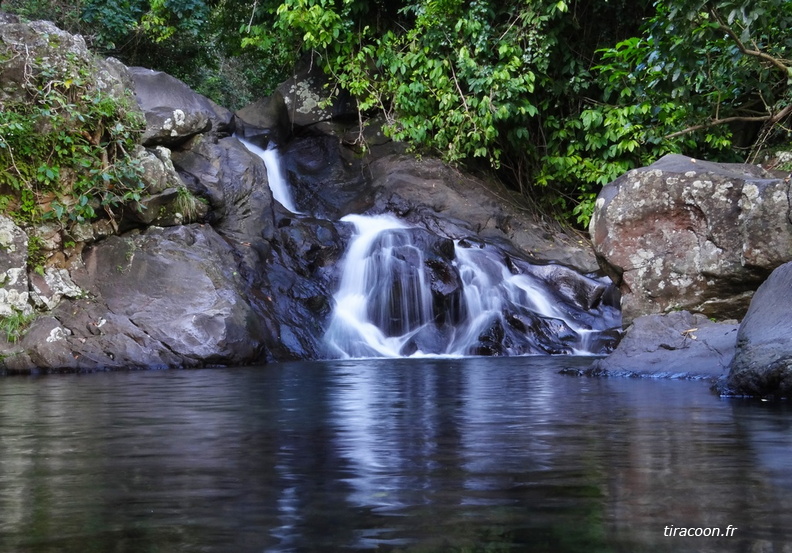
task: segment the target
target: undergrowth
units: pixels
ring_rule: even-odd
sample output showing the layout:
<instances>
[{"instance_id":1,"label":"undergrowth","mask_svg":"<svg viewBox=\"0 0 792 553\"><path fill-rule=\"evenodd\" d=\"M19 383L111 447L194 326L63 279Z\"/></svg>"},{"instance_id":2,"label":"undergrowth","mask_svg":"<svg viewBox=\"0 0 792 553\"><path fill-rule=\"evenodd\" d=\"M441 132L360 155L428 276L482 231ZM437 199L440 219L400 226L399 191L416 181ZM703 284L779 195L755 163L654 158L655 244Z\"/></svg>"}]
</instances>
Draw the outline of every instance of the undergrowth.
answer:
<instances>
[{"instance_id":1,"label":"undergrowth","mask_svg":"<svg viewBox=\"0 0 792 553\"><path fill-rule=\"evenodd\" d=\"M0 212L9 216L19 225L28 226L55 220L65 226L73 222L86 222L97 218L102 212L111 218L115 217L113 209L124 203L139 200L143 185L140 165L130 155L145 124L140 113L130 108L132 100L115 98L96 82L96 69L87 61L71 53L57 56L33 57L27 50L14 45L4 44L0 46L0 71L23 60L24 81L17 84L18 89L0 94ZM57 49L57 37L50 37L50 48Z\"/></svg>"}]
</instances>

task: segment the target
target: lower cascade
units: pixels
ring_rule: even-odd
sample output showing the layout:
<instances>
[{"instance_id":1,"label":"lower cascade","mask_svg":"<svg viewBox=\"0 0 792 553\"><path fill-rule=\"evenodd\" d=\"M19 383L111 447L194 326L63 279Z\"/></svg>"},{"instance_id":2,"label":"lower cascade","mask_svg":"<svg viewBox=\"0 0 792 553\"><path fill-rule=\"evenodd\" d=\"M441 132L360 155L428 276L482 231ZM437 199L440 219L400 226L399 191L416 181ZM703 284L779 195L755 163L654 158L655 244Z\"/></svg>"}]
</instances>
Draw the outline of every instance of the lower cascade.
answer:
<instances>
[{"instance_id":1,"label":"lower cascade","mask_svg":"<svg viewBox=\"0 0 792 553\"><path fill-rule=\"evenodd\" d=\"M341 219L355 225L356 233L343 260L340 288L334 297L335 307L325 338L332 357L347 358L435 355L443 356L552 354L604 354L615 346L621 321L617 303L609 297L610 287L597 279L584 276L560 265L534 265L490 245L471 240L451 241L419 228L412 228L390 215L368 216L350 215Z\"/></svg>"}]
</instances>

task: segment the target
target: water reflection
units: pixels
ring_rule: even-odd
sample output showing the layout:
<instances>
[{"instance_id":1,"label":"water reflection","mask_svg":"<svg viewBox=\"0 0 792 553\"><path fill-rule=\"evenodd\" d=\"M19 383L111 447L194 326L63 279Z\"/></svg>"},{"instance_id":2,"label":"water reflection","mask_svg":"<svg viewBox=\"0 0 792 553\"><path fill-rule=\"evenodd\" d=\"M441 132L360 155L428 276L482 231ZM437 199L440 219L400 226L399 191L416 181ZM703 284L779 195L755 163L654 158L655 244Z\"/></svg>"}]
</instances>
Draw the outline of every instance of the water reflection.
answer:
<instances>
[{"instance_id":1,"label":"water reflection","mask_svg":"<svg viewBox=\"0 0 792 553\"><path fill-rule=\"evenodd\" d=\"M624 551L781 551L792 538L792 457L792 414L786 406L720 400L701 383L611 379L593 380L559 376L557 360L514 359L398 360L287 364L256 369L147 373L122 373L2 380L0 391L0 551L24 552L269 551L534 551L541 552ZM684 538L663 536L665 526L721 528L737 526L734 538Z\"/></svg>"}]
</instances>

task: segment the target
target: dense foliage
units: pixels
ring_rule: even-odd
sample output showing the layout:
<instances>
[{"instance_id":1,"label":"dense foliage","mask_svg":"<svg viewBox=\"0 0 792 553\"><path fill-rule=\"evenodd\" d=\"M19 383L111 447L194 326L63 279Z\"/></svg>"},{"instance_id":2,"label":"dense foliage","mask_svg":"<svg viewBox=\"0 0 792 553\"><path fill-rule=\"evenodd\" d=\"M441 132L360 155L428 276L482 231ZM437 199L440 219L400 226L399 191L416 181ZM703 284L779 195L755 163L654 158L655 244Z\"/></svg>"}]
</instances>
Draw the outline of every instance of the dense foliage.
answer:
<instances>
[{"instance_id":1,"label":"dense foliage","mask_svg":"<svg viewBox=\"0 0 792 553\"><path fill-rule=\"evenodd\" d=\"M110 214L112 208L138 199L143 186L133 152L144 125L141 113L129 108L134 99L120 100L103 90L95 81L95 68L70 52L62 58L62 64L47 56L25 58L24 74L26 78L17 94L0 98L0 212L12 216L20 225L30 225L52 220L64 225L92 220L100 209ZM0 73L6 63L20 58L20 53L0 45ZM28 250L35 251L35 241L31 241Z\"/></svg>"},{"instance_id":2,"label":"dense foliage","mask_svg":"<svg viewBox=\"0 0 792 553\"><path fill-rule=\"evenodd\" d=\"M88 35L95 47L128 63L164 69L231 108L271 91L301 56L310 55L338 84L327 96L346 90L358 97L362 121L375 114L385 115L389 133L420 151L439 153L448 161L492 171L527 196L586 223L599 188L628 169L651 162L664 153L677 152L720 160L757 160L759 149L785 145L789 140L787 124L792 108L789 83L792 52L792 2L781 0L199 0L4 0L3 7L31 16L51 14L61 25Z\"/></svg>"}]
</instances>

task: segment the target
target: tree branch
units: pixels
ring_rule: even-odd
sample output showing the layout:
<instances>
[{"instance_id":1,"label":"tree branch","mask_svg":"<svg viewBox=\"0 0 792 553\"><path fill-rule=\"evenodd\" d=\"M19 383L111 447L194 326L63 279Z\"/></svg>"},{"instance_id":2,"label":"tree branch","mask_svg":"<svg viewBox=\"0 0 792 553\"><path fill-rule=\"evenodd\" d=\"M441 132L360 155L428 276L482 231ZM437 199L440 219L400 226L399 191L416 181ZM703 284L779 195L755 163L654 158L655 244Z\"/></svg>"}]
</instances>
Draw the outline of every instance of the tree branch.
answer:
<instances>
[{"instance_id":1,"label":"tree branch","mask_svg":"<svg viewBox=\"0 0 792 553\"><path fill-rule=\"evenodd\" d=\"M789 105L777 113L764 116L746 117L737 116L715 119L699 125L692 126L687 128L667 135L662 138L666 139L671 139L705 129L725 124L743 122L743 123L758 122L765 122L773 125L781 121L792 113L792 105Z\"/></svg>"},{"instance_id":2,"label":"tree branch","mask_svg":"<svg viewBox=\"0 0 792 553\"><path fill-rule=\"evenodd\" d=\"M249 34L251 31L252 24L255 14L257 8L257 4L258 0L254 0L250 18L247 27L247 33Z\"/></svg>"},{"instance_id":3,"label":"tree branch","mask_svg":"<svg viewBox=\"0 0 792 553\"><path fill-rule=\"evenodd\" d=\"M711 8L710 13L718 21L718 29L726 33L735 43L740 51L745 55L757 58L762 61L766 62L783 72L788 78L792 78L792 68L781 60L761 51L748 48L742 41L735 31L729 26L725 22L715 8Z\"/></svg>"}]
</instances>

